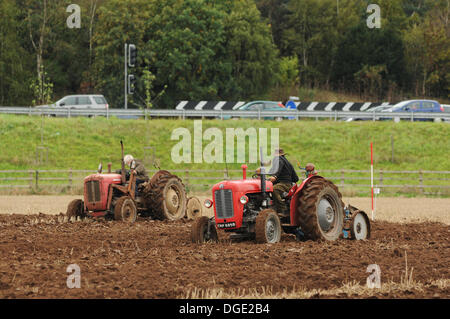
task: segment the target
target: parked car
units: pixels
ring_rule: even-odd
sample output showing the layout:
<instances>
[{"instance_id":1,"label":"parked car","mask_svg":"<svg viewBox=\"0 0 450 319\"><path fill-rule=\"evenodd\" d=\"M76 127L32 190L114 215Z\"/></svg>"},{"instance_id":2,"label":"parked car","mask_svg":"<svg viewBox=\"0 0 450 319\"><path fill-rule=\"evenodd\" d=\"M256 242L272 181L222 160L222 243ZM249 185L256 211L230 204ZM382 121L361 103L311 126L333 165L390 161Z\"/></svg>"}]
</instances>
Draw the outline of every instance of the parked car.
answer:
<instances>
[{"instance_id":1,"label":"parked car","mask_svg":"<svg viewBox=\"0 0 450 319\"><path fill-rule=\"evenodd\" d=\"M55 107L71 108L76 109L108 109L109 106L104 96L102 95L71 95L63 98L55 102Z\"/></svg>"},{"instance_id":2,"label":"parked car","mask_svg":"<svg viewBox=\"0 0 450 319\"><path fill-rule=\"evenodd\" d=\"M80 109L84 110L89 109L101 110L105 110L109 108L109 106L104 96L102 95L70 95L64 97L53 104L47 105L37 106L37 108L54 110L63 109ZM55 116L54 114L51 116Z\"/></svg>"},{"instance_id":3,"label":"parked car","mask_svg":"<svg viewBox=\"0 0 450 319\"><path fill-rule=\"evenodd\" d=\"M280 102L268 101L252 101L243 105L236 109L236 111L259 111L257 110L264 111L277 111L282 112L287 110L285 106ZM277 120L281 120L284 118L282 117L264 117L264 119L272 120L276 119ZM225 119L229 119L233 117L228 115L223 117Z\"/></svg>"},{"instance_id":4,"label":"parked car","mask_svg":"<svg viewBox=\"0 0 450 319\"><path fill-rule=\"evenodd\" d=\"M450 113L450 105L447 105L441 104L442 108L443 106L444 112L445 113ZM445 122L450 123L450 119L445 119Z\"/></svg>"},{"instance_id":5,"label":"parked car","mask_svg":"<svg viewBox=\"0 0 450 319\"><path fill-rule=\"evenodd\" d=\"M430 113L443 113L444 109L439 102L432 100L409 100L407 101L403 101L394 105L393 107L384 112L392 112L399 113L397 112ZM417 116L414 116L414 120L421 121L434 121L438 122L442 120L441 118L429 119L421 118ZM394 122L399 122L401 118L394 118Z\"/></svg>"},{"instance_id":6,"label":"parked car","mask_svg":"<svg viewBox=\"0 0 450 319\"><path fill-rule=\"evenodd\" d=\"M376 113L380 113L392 108L394 106L390 105L380 105L366 110L363 112ZM356 121L373 120L373 118L358 118L354 117L356 118L344 118L343 121L347 122ZM375 120L379 120L380 118L380 116L375 115Z\"/></svg>"}]
</instances>

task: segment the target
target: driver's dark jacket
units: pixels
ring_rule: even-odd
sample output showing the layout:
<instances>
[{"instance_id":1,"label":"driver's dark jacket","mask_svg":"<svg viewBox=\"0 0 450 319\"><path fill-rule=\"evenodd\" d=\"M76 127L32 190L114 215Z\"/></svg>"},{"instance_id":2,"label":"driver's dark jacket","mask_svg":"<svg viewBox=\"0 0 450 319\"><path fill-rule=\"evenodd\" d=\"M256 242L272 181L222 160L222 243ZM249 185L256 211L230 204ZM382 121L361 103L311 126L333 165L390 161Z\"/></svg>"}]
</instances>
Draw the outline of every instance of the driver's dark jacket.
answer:
<instances>
[{"instance_id":1,"label":"driver's dark jacket","mask_svg":"<svg viewBox=\"0 0 450 319\"><path fill-rule=\"evenodd\" d=\"M148 176L145 168L142 162L138 160L135 160L136 165L135 169L136 175L136 179L140 181L143 181L148 180Z\"/></svg>"},{"instance_id":2,"label":"driver's dark jacket","mask_svg":"<svg viewBox=\"0 0 450 319\"><path fill-rule=\"evenodd\" d=\"M297 176L295 170L290 162L283 156L275 156L272 161L272 166L268 173L268 174L272 175L276 177L276 180L274 184L281 183L293 183L294 181L294 176ZM297 179L298 181L298 176Z\"/></svg>"}]
</instances>

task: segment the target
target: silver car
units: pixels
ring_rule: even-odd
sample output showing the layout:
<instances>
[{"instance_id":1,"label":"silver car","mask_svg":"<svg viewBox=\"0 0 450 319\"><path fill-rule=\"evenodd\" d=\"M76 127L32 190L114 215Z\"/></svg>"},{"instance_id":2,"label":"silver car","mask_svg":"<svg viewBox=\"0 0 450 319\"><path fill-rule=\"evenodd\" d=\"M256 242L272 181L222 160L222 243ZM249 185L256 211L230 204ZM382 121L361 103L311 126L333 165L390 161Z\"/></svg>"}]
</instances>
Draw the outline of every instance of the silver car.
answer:
<instances>
[{"instance_id":1,"label":"silver car","mask_svg":"<svg viewBox=\"0 0 450 319\"><path fill-rule=\"evenodd\" d=\"M70 111L74 109L81 110L87 110L106 111L109 107L108 103L103 95L71 95L65 97L50 105L44 105L36 106L36 109L42 111L49 116L55 117L56 116L61 116L66 117ZM89 117L93 117L90 114ZM73 116L74 114L70 115Z\"/></svg>"},{"instance_id":2,"label":"silver car","mask_svg":"<svg viewBox=\"0 0 450 319\"><path fill-rule=\"evenodd\" d=\"M85 109L96 109L105 110L109 108L109 106L104 96L102 95L71 95L63 98L56 102L55 102L54 106L57 108Z\"/></svg>"}]
</instances>

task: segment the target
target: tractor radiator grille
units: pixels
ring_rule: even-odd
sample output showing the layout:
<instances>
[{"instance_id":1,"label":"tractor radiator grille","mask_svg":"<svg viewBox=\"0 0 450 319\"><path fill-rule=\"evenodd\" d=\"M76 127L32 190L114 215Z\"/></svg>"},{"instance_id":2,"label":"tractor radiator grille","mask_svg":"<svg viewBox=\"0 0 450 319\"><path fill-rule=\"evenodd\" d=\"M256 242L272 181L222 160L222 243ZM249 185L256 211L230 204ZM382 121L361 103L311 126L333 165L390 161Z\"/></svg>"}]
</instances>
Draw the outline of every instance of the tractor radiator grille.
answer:
<instances>
[{"instance_id":1,"label":"tractor radiator grille","mask_svg":"<svg viewBox=\"0 0 450 319\"><path fill-rule=\"evenodd\" d=\"M88 181L87 183L86 181L86 186L87 192L88 202L100 202L101 198L100 193L100 186L99 181Z\"/></svg>"},{"instance_id":2,"label":"tractor radiator grille","mask_svg":"<svg viewBox=\"0 0 450 319\"><path fill-rule=\"evenodd\" d=\"M221 190L216 190L215 193L215 201L217 217L221 219L228 218L230 218L234 216L233 205L233 198L232 191L228 189L223 189Z\"/></svg>"}]
</instances>

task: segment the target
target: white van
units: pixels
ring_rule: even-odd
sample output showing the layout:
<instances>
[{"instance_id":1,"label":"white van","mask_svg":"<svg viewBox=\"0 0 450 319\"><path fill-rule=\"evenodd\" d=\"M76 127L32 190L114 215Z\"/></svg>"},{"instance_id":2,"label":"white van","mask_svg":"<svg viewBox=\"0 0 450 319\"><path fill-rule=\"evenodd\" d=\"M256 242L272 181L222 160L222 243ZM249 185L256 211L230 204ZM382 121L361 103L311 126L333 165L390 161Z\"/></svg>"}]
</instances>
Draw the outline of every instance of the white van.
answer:
<instances>
[{"instance_id":1,"label":"white van","mask_svg":"<svg viewBox=\"0 0 450 319\"><path fill-rule=\"evenodd\" d=\"M98 109L105 110L109 108L109 106L104 96L102 95L71 95L63 98L55 102L54 106L58 108L61 107L61 108L82 109Z\"/></svg>"}]
</instances>

